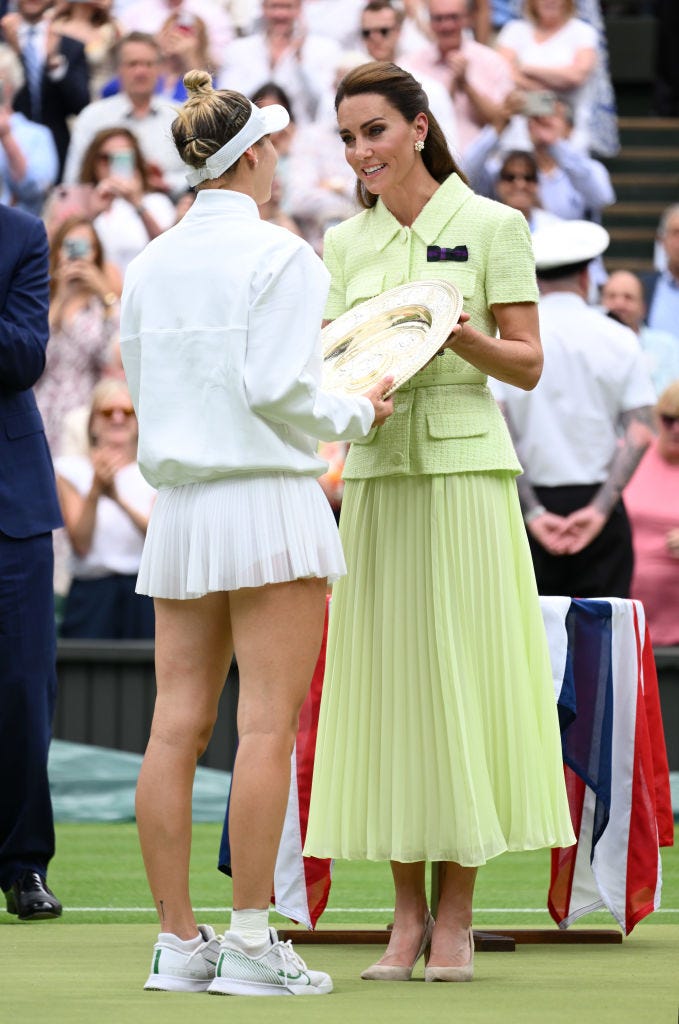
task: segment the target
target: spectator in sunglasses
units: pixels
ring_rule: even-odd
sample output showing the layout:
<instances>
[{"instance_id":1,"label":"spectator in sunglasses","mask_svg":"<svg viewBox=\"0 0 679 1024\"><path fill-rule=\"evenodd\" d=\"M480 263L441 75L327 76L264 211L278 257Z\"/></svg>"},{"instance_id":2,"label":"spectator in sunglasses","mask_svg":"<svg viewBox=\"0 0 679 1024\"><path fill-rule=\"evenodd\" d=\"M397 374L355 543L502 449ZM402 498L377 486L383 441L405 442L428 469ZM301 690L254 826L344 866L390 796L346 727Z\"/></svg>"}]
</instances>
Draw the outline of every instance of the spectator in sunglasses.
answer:
<instances>
[{"instance_id":1,"label":"spectator in sunglasses","mask_svg":"<svg viewBox=\"0 0 679 1024\"><path fill-rule=\"evenodd\" d=\"M616 201L608 169L600 161L592 158L572 142L574 119L572 106L555 95L544 95L545 110L527 118L529 142L528 146L534 154L538 173L540 201L545 210L565 219L587 219L600 223L603 209ZM509 145L505 131L510 123L513 115L523 102L521 94L514 91L501 107L493 124L487 126L465 153L465 168L476 190L486 195L492 195L501 160L498 149L501 144L505 151L514 147Z\"/></svg>"},{"instance_id":2,"label":"spectator in sunglasses","mask_svg":"<svg viewBox=\"0 0 679 1024\"><path fill-rule=\"evenodd\" d=\"M636 472L625 491L625 502L631 523L635 563L630 595L643 601L653 643L660 646L679 644L679 529L679 380L675 380L661 394L655 407L658 435L647 450Z\"/></svg>"},{"instance_id":3,"label":"spectator in sunglasses","mask_svg":"<svg viewBox=\"0 0 679 1024\"><path fill-rule=\"evenodd\" d=\"M408 55L412 48L413 34L402 8L389 0L370 0L362 11L360 32L364 47L371 60L395 63L409 71ZM455 154L459 149L459 144L455 106L447 88L431 74L420 73L419 69L412 71L428 97L430 108L434 113L450 148ZM420 47L424 41L418 32L414 39L420 38Z\"/></svg>"},{"instance_id":4,"label":"spectator in sunglasses","mask_svg":"<svg viewBox=\"0 0 679 1024\"><path fill-rule=\"evenodd\" d=\"M561 219L541 208L539 197L538 168L534 155L527 151L516 150L507 154L501 164L495 184L495 196L502 203L520 211L528 222L531 231Z\"/></svg>"},{"instance_id":5,"label":"spectator in sunglasses","mask_svg":"<svg viewBox=\"0 0 679 1024\"><path fill-rule=\"evenodd\" d=\"M93 390L88 426L89 453L85 456L62 456L55 461L58 494L71 547L71 585L66 601L61 633L66 637L113 639L152 638L154 631L153 605L150 598L135 593L136 578L155 490L143 479L137 464L138 425L125 381L110 378L100 381Z\"/></svg>"}]
</instances>

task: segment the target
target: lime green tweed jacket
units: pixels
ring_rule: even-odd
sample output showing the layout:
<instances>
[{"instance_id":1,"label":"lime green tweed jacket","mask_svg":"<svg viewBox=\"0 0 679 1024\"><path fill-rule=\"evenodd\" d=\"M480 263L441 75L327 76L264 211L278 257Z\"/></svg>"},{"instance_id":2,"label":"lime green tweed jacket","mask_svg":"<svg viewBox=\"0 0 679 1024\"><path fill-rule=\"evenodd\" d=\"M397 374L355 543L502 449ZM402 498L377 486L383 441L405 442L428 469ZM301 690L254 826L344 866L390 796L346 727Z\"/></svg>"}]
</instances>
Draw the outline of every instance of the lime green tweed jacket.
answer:
<instances>
[{"instance_id":1,"label":"lime green tweed jacket","mask_svg":"<svg viewBox=\"0 0 679 1024\"><path fill-rule=\"evenodd\" d=\"M515 210L474 194L457 175L452 175L439 187L410 228L403 227L379 200L376 206L327 231L323 256L332 278L325 318L333 319L362 301L407 281L445 278L459 287L473 326L493 336L497 328L490 306L501 303L536 302L538 297L530 235L526 219ZM517 473L521 471L504 420L487 385L487 377L456 354L447 350L400 388L394 398L394 414L388 421L351 446L344 473L346 480L377 476L428 474L502 470ZM467 262L427 262L427 245L446 247L467 246Z\"/></svg>"}]
</instances>

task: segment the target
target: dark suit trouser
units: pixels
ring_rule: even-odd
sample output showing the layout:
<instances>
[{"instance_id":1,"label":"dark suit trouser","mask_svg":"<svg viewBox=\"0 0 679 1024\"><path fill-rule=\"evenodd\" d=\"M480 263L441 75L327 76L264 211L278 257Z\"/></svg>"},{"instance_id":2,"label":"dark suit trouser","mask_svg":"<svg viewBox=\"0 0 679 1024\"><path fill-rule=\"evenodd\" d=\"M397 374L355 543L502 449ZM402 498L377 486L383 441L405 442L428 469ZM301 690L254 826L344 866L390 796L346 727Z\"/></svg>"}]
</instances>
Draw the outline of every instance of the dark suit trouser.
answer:
<instances>
[{"instance_id":1,"label":"dark suit trouser","mask_svg":"<svg viewBox=\"0 0 679 1024\"><path fill-rule=\"evenodd\" d=\"M539 594L544 596L557 595L585 598L608 597L628 598L633 568L633 551L630 525L623 502L619 500L600 534L582 551L573 555L555 556L546 551L529 533L529 540ZM600 484L557 487L535 487L535 493L548 511L565 516L589 503L599 489Z\"/></svg>"},{"instance_id":2,"label":"dark suit trouser","mask_svg":"<svg viewBox=\"0 0 679 1024\"><path fill-rule=\"evenodd\" d=\"M56 688L52 533L25 539L14 539L0 533L0 887L8 889L23 870L33 870L45 877L48 863L54 854L54 827L47 771L47 763Z\"/></svg>"}]
</instances>

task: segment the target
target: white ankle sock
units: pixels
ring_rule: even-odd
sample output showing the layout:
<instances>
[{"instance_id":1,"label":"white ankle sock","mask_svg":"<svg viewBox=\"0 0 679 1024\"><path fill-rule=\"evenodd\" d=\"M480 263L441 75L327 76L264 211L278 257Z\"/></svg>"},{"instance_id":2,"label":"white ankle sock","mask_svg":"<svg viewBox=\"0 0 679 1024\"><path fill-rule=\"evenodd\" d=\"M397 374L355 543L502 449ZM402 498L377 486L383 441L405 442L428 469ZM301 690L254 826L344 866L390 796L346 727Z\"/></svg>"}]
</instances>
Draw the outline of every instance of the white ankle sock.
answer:
<instances>
[{"instance_id":1,"label":"white ankle sock","mask_svg":"<svg viewBox=\"0 0 679 1024\"><path fill-rule=\"evenodd\" d=\"M260 948L269 943L268 920L269 914L268 910L254 909L246 909L248 910L232 911L231 918L230 931L236 934L245 946L251 949Z\"/></svg>"},{"instance_id":2,"label":"white ankle sock","mask_svg":"<svg viewBox=\"0 0 679 1024\"><path fill-rule=\"evenodd\" d=\"M203 937L199 932L195 938L186 940L182 940L172 933L160 933L157 940L161 942L171 940L172 944L190 952L199 947L204 941Z\"/></svg>"}]
</instances>

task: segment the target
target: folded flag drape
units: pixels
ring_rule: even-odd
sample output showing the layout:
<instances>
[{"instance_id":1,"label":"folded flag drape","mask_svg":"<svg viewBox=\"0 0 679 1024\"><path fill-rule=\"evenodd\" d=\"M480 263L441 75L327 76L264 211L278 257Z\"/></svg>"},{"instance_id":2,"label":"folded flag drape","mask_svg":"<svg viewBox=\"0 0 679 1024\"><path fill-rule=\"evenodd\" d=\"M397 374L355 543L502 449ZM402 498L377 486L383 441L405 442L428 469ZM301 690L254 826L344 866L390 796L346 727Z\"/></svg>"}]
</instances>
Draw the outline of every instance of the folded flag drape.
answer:
<instances>
[{"instance_id":1,"label":"folded flag drape","mask_svg":"<svg viewBox=\"0 0 679 1024\"><path fill-rule=\"evenodd\" d=\"M577 845L553 851L548 910L561 929L585 914L603 908L608 909L625 934L660 904L661 874L659 847L673 844L673 822L668 769L653 651L641 602L619 599L572 599L565 597L540 598L549 647L556 701L561 725L565 778ZM292 763L290 795L275 874L273 904L282 915L313 929L327 903L331 882L331 861L303 857L324 668L327 627L327 614L323 643L309 693L302 710ZM227 810L219 859L219 869L230 875L230 854Z\"/></svg>"},{"instance_id":2,"label":"folded flag drape","mask_svg":"<svg viewBox=\"0 0 679 1024\"><path fill-rule=\"evenodd\" d=\"M578 842L571 848L553 850L548 906L552 917L562 929L590 911L607 908L626 935L644 917L659 907L662 880L659 847L673 844L673 821L667 761L655 666L650 638L641 602L620 599L567 601L568 607L555 612L559 599L542 598L555 682L562 671L567 706L574 714L562 729L564 767L571 815Z\"/></svg>"}]
</instances>

